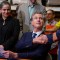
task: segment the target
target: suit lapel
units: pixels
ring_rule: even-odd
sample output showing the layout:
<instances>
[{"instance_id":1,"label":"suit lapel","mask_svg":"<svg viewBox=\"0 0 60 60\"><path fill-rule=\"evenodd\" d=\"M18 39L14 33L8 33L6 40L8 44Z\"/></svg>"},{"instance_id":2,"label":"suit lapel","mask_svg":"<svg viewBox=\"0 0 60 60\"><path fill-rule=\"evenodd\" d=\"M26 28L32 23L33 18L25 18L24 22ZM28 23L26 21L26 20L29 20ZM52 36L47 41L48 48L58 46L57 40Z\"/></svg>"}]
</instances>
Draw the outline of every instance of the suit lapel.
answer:
<instances>
[{"instance_id":1,"label":"suit lapel","mask_svg":"<svg viewBox=\"0 0 60 60\"><path fill-rule=\"evenodd\" d=\"M38 37L42 34L44 34L44 31L42 31L42 32Z\"/></svg>"},{"instance_id":2,"label":"suit lapel","mask_svg":"<svg viewBox=\"0 0 60 60\"><path fill-rule=\"evenodd\" d=\"M26 4L25 10L26 8L25 13L25 22L28 26L29 24L30 19L29 12L28 5Z\"/></svg>"},{"instance_id":3,"label":"suit lapel","mask_svg":"<svg viewBox=\"0 0 60 60\"><path fill-rule=\"evenodd\" d=\"M28 35L27 39L29 39L25 41L26 45L25 43L25 47L27 47L27 48L31 46L32 44L32 32L29 32Z\"/></svg>"},{"instance_id":4,"label":"suit lapel","mask_svg":"<svg viewBox=\"0 0 60 60\"><path fill-rule=\"evenodd\" d=\"M29 15L28 4L26 3L24 4L22 4L20 10L24 13L25 23L27 25L29 25L29 19L30 19Z\"/></svg>"}]
</instances>

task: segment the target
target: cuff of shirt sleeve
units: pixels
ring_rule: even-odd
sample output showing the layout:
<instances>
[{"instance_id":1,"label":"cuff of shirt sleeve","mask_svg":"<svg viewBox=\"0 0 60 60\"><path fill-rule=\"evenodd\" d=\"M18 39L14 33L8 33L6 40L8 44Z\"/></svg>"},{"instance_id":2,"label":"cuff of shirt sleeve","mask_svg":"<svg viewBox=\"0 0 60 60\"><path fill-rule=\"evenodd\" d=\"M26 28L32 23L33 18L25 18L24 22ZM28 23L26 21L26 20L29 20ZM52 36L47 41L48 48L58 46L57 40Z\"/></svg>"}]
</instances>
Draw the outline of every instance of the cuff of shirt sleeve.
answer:
<instances>
[{"instance_id":1,"label":"cuff of shirt sleeve","mask_svg":"<svg viewBox=\"0 0 60 60\"><path fill-rule=\"evenodd\" d=\"M47 35L48 41L48 43L51 43L49 44L53 43L53 34L49 34Z\"/></svg>"},{"instance_id":2,"label":"cuff of shirt sleeve","mask_svg":"<svg viewBox=\"0 0 60 60\"><path fill-rule=\"evenodd\" d=\"M60 30L57 30L56 35L59 40L60 38Z\"/></svg>"}]
</instances>

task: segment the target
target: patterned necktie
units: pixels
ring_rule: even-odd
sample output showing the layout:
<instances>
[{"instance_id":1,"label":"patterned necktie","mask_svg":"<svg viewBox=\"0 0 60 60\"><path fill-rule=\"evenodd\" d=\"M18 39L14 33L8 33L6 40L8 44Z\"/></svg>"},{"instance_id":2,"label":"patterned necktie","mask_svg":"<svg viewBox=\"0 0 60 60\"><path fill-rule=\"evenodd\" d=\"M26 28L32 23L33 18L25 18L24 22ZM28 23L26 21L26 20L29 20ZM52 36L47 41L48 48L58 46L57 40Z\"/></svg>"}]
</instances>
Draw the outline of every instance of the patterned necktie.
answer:
<instances>
[{"instance_id":1,"label":"patterned necktie","mask_svg":"<svg viewBox=\"0 0 60 60\"><path fill-rule=\"evenodd\" d=\"M35 33L34 32L32 38L34 39L35 38L37 34Z\"/></svg>"}]
</instances>

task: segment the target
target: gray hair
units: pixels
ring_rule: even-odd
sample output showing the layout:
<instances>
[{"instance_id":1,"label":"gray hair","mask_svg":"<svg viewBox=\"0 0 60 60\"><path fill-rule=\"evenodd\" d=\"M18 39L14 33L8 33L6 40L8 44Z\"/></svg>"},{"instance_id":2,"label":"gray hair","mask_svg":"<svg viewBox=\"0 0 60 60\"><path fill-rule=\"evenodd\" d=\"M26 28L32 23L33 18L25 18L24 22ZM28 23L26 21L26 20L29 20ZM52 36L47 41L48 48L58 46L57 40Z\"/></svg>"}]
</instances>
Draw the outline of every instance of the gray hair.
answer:
<instances>
[{"instance_id":1,"label":"gray hair","mask_svg":"<svg viewBox=\"0 0 60 60\"><path fill-rule=\"evenodd\" d=\"M42 18L44 19L44 15L40 12L34 12L32 15L30 20L32 21L32 17L36 14L41 14L43 17Z\"/></svg>"}]
</instances>

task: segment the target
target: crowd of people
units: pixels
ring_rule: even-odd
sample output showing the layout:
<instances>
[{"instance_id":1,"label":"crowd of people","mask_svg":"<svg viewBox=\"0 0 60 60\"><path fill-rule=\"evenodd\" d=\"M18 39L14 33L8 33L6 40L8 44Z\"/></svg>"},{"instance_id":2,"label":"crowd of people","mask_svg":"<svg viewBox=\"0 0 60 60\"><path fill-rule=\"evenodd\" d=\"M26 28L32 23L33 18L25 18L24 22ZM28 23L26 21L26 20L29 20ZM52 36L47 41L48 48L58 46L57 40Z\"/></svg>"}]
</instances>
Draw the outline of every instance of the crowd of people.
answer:
<instances>
[{"instance_id":1,"label":"crowd of people","mask_svg":"<svg viewBox=\"0 0 60 60\"><path fill-rule=\"evenodd\" d=\"M17 12L17 17L14 18L11 14L11 6L9 2L5 1L3 1L0 5L1 14L0 15L0 58L6 59L9 60L20 60L18 59L22 60L26 59L24 60L48 60L47 57L49 52L50 56L51 54L52 60L58 60L56 59L60 60L60 41L59 43L60 37L60 29L59 31L60 25L60 20L58 23L57 20L55 18L55 11L51 9L50 9L46 11L45 6L42 5L37 3L37 0L29 0L29 2L24 4L20 5ZM24 23L23 22L23 36L22 34L21 38L19 38L20 32L20 22L21 22L24 21L26 22ZM24 28L26 26L24 25L25 24L30 28L28 29L29 28ZM57 53L58 50L58 55Z\"/></svg>"}]
</instances>

